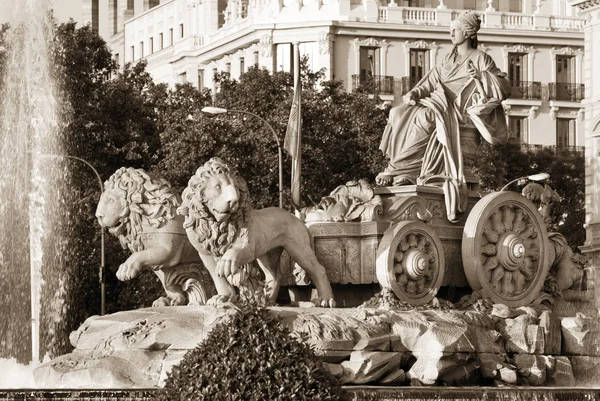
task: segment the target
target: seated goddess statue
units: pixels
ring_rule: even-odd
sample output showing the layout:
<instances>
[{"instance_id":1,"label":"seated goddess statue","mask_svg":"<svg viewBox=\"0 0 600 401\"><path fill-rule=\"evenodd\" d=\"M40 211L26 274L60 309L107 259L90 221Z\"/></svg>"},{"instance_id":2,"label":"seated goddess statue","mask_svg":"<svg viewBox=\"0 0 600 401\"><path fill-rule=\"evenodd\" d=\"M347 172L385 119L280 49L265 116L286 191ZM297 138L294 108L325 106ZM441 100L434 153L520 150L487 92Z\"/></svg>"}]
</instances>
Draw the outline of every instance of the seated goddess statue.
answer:
<instances>
[{"instance_id":1,"label":"seated goddess statue","mask_svg":"<svg viewBox=\"0 0 600 401\"><path fill-rule=\"evenodd\" d=\"M477 33L481 24L479 16L473 12L467 12L453 21L450 26L451 41L454 45L452 51L411 90L403 98L403 104L391 109L388 122L382 137L380 148L390 160L385 170L376 177L376 182L379 186L439 183L444 190L449 221L458 220L457 213L463 212L466 206L467 190L463 168L463 154L460 141L461 131L476 129L487 142L494 144L504 142L508 136L505 117L501 102L510 94L511 84L497 67L491 57L478 49Z\"/></svg>"}]
</instances>

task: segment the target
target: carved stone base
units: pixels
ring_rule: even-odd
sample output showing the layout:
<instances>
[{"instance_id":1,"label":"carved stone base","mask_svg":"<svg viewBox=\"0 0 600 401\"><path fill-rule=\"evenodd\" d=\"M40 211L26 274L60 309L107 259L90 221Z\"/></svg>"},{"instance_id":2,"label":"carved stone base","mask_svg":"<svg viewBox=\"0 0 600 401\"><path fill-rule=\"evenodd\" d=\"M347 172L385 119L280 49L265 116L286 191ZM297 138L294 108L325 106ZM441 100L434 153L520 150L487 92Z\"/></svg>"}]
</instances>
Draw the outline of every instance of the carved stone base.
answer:
<instances>
[{"instance_id":1,"label":"carved stone base","mask_svg":"<svg viewBox=\"0 0 600 401\"><path fill-rule=\"evenodd\" d=\"M598 317L578 317L580 325L573 324L574 317L559 318L545 307L510 308L495 304L492 309L487 311L443 309L431 310L397 309L393 310L360 308L337 309L274 307L269 310L294 333L294 337L306 338L329 370L344 384L414 385L492 385L505 384L571 386L580 376L589 384L597 374L600 361L595 342L589 337L596 329ZM171 368L180 362L186 352L202 341L213 327L234 312L230 309L219 309L207 306L149 308L89 318L70 338L76 350L40 366L34 373L38 385L55 388L112 388L161 386Z\"/></svg>"}]
</instances>

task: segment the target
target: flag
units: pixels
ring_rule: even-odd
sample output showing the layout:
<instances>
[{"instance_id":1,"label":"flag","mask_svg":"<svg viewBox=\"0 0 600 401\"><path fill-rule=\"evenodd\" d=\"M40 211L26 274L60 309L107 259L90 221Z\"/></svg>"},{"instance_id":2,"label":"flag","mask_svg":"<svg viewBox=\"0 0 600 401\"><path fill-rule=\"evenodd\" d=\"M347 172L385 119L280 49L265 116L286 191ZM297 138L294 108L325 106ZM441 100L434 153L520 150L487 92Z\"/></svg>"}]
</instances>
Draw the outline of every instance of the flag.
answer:
<instances>
[{"instance_id":1,"label":"flag","mask_svg":"<svg viewBox=\"0 0 600 401\"><path fill-rule=\"evenodd\" d=\"M294 44L295 55L294 66L294 77L295 81L293 101L287 126L286 134L284 142L284 149L292 156L291 193L292 203L297 210L301 205L300 193L301 171L301 87L299 59L299 44Z\"/></svg>"}]
</instances>

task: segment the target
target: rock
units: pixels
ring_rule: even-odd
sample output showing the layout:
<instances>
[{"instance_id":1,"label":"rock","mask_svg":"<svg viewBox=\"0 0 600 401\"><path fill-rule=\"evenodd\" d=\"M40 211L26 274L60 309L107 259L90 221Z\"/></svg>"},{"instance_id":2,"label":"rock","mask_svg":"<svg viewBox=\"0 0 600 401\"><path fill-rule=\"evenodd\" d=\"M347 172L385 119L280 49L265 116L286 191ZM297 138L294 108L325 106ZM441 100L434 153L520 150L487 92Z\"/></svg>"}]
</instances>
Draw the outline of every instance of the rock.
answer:
<instances>
[{"instance_id":1,"label":"rock","mask_svg":"<svg viewBox=\"0 0 600 401\"><path fill-rule=\"evenodd\" d=\"M177 351L169 352L164 359L162 364L162 368L160 372L158 383L159 387L164 387L166 381L169 373L170 373L173 367L178 365L184 357L188 351L186 350L184 351Z\"/></svg>"},{"instance_id":2,"label":"rock","mask_svg":"<svg viewBox=\"0 0 600 401\"><path fill-rule=\"evenodd\" d=\"M555 314L549 311L545 311L540 314L539 325L543 332L545 340L545 345L543 353L549 355L559 355L561 352L561 343L562 337L560 320L558 318Z\"/></svg>"},{"instance_id":3,"label":"rock","mask_svg":"<svg viewBox=\"0 0 600 401\"><path fill-rule=\"evenodd\" d=\"M552 386L567 387L572 387L576 385L576 381L574 376L573 369L571 363L567 357L563 356L559 356L549 357L548 355L547 359L553 359L554 361L552 369L547 368L548 376L548 380L547 384Z\"/></svg>"},{"instance_id":4,"label":"rock","mask_svg":"<svg viewBox=\"0 0 600 401\"><path fill-rule=\"evenodd\" d=\"M508 364L499 369L499 371L500 381L505 383L508 384L517 384L518 378L517 372L515 367Z\"/></svg>"},{"instance_id":5,"label":"rock","mask_svg":"<svg viewBox=\"0 0 600 401\"><path fill-rule=\"evenodd\" d=\"M588 317L580 313L573 317L569 317L561 319L561 327L563 338L563 354L568 355L600 356L600 319Z\"/></svg>"},{"instance_id":6,"label":"rock","mask_svg":"<svg viewBox=\"0 0 600 401\"><path fill-rule=\"evenodd\" d=\"M496 354L484 353L478 355L480 363L480 372L483 378L490 379L495 379L502 380L500 376L500 370L510 365L506 362L507 358L507 354ZM516 381L516 374L515 376L515 383Z\"/></svg>"},{"instance_id":7,"label":"rock","mask_svg":"<svg viewBox=\"0 0 600 401\"><path fill-rule=\"evenodd\" d=\"M440 352L438 353L429 353L417 354L417 359L408 372L408 377L412 380L414 379L424 385L435 385L439 380L443 385L443 378L447 376L452 380L462 377L462 373L467 374L470 369L458 371L458 377L453 379L451 372L455 371L462 366L465 366L472 361L472 355L464 353L456 353L444 354Z\"/></svg>"},{"instance_id":8,"label":"rock","mask_svg":"<svg viewBox=\"0 0 600 401\"><path fill-rule=\"evenodd\" d=\"M490 314L494 316L504 319L517 317L518 313L516 311L503 304L493 304L492 310Z\"/></svg>"},{"instance_id":9,"label":"rock","mask_svg":"<svg viewBox=\"0 0 600 401\"><path fill-rule=\"evenodd\" d=\"M581 386L586 385L597 386L600 381L600 357L596 356L570 356L568 358L571 363L573 373L576 383Z\"/></svg>"},{"instance_id":10,"label":"rock","mask_svg":"<svg viewBox=\"0 0 600 401\"><path fill-rule=\"evenodd\" d=\"M383 378L379 381L380 386L381 385L393 385L395 386L404 384L406 381L406 374L404 370L402 369L398 369L389 373Z\"/></svg>"},{"instance_id":11,"label":"rock","mask_svg":"<svg viewBox=\"0 0 600 401\"><path fill-rule=\"evenodd\" d=\"M526 380L529 385L538 386L543 385L546 381L546 363L543 357L537 355L523 354L519 354L514 356L514 363L517 369L518 374Z\"/></svg>"},{"instance_id":12,"label":"rock","mask_svg":"<svg viewBox=\"0 0 600 401\"><path fill-rule=\"evenodd\" d=\"M160 367L150 363L146 366L140 366L130 359L131 355L118 356L114 355L100 356L96 358L92 358L84 354L69 354L56 358L52 361L41 366L34 370L34 377L37 384L46 387L53 383L53 388L142 388L153 387L158 380Z\"/></svg>"},{"instance_id":13,"label":"rock","mask_svg":"<svg viewBox=\"0 0 600 401\"><path fill-rule=\"evenodd\" d=\"M328 363L324 362L323 365L326 370L335 378L339 380L339 379L343 378L344 374L344 369L340 364Z\"/></svg>"},{"instance_id":14,"label":"rock","mask_svg":"<svg viewBox=\"0 0 600 401\"><path fill-rule=\"evenodd\" d=\"M373 383L386 376L391 372L397 370L402 359L402 354L395 352L381 352L359 351L355 351L351 353L350 360L340 363L344 370L344 376L341 381L343 383L360 384Z\"/></svg>"},{"instance_id":15,"label":"rock","mask_svg":"<svg viewBox=\"0 0 600 401\"><path fill-rule=\"evenodd\" d=\"M463 385L474 384L477 373L480 366L479 361L471 360L464 364L455 365L452 369L447 370L440 378L441 383L446 386L459 386Z\"/></svg>"}]
</instances>

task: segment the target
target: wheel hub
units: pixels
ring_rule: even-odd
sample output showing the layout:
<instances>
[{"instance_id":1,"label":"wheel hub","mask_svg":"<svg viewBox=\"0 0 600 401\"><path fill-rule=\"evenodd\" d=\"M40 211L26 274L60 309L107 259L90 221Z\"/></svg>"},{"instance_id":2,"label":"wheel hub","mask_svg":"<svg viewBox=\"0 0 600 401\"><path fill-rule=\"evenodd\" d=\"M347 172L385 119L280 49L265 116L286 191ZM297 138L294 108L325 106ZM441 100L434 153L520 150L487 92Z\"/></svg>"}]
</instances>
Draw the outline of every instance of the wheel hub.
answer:
<instances>
[{"instance_id":1,"label":"wheel hub","mask_svg":"<svg viewBox=\"0 0 600 401\"><path fill-rule=\"evenodd\" d=\"M405 256L405 266L407 275L412 279L416 280L424 276L426 272L429 265L428 260L428 256L424 253L418 249L410 249Z\"/></svg>"},{"instance_id":2,"label":"wheel hub","mask_svg":"<svg viewBox=\"0 0 600 401\"><path fill-rule=\"evenodd\" d=\"M500 263L504 268L510 271L516 271L522 264L526 254L526 249L521 238L513 233L506 233L500 240L498 243L498 249L497 256Z\"/></svg>"}]
</instances>

